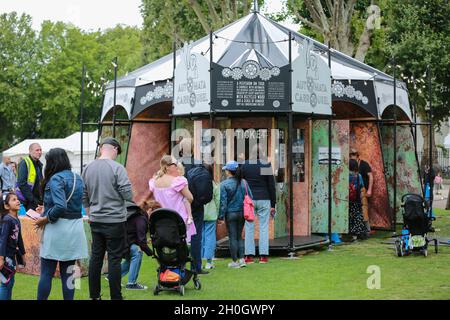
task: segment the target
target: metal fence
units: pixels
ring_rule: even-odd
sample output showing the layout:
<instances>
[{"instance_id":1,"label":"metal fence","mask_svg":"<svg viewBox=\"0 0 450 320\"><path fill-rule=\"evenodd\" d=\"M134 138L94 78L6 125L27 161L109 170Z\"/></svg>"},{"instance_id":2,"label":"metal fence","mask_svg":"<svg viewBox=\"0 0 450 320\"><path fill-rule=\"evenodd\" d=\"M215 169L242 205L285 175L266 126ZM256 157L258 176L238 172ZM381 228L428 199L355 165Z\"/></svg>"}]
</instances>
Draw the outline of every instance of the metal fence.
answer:
<instances>
[{"instance_id":1,"label":"metal fence","mask_svg":"<svg viewBox=\"0 0 450 320\"><path fill-rule=\"evenodd\" d=\"M436 151L438 152L433 152L432 155L434 164L437 160L439 167L436 171L441 171L443 177L449 180L450 176L450 158L448 153L441 150ZM427 161L429 157L429 153L421 151L422 152L418 152L419 164L421 164L423 159Z\"/></svg>"}]
</instances>

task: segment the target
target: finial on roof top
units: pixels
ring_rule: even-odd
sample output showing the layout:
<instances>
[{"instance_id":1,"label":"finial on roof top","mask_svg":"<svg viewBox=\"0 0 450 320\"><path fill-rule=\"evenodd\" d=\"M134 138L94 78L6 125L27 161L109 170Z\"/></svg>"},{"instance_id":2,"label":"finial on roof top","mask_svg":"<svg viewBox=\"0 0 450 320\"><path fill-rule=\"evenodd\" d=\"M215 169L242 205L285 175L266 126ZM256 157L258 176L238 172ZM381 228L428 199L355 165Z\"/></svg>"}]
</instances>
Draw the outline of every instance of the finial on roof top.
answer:
<instances>
[{"instance_id":1,"label":"finial on roof top","mask_svg":"<svg viewBox=\"0 0 450 320\"><path fill-rule=\"evenodd\" d=\"M258 1L256 0L252 1L254 2L254 5L253 12L258 13L259 11Z\"/></svg>"}]
</instances>

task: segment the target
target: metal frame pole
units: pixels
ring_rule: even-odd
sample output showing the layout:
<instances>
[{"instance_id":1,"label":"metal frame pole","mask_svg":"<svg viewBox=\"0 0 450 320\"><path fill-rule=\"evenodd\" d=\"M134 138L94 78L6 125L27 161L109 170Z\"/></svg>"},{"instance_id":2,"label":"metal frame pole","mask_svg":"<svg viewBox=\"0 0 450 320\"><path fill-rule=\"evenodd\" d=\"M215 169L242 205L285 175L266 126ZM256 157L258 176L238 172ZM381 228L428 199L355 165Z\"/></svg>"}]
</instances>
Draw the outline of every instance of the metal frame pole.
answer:
<instances>
[{"instance_id":1,"label":"metal frame pole","mask_svg":"<svg viewBox=\"0 0 450 320\"><path fill-rule=\"evenodd\" d=\"M84 96L84 89L85 83L86 67L84 63L83 62L82 69L81 89L80 104L80 152L80 174L82 174L83 170L83 122Z\"/></svg>"},{"instance_id":2,"label":"metal frame pole","mask_svg":"<svg viewBox=\"0 0 450 320\"><path fill-rule=\"evenodd\" d=\"M397 106L396 101L396 72L395 55L393 58L394 70L393 69L394 90L393 92L394 96L394 135L393 139L394 147L393 145L394 151L394 170L393 174L394 186L394 195L393 208L394 212L393 216L394 228L396 228L397 220L397 165L397 114L396 110Z\"/></svg>"},{"instance_id":3,"label":"metal frame pole","mask_svg":"<svg viewBox=\"0 0 450 320\"><path fill-rule=\"evenodd\" d=\"M331 241L332 233L332 177L332 162L331 164L332 158L332 121L333 115L332 112L328 120L328 228L329 250L333 249L332 248L332 239ZM331 71L331 51L330 42L328 42L328 65ZM329 107L332 109L332 106Z\"/></svg>"},{"instance_id":4,"label":"metal frame pole","mask_svg":"<svg viewBox=\"0 0 450 320\"><path fill-rule=\"evenodd\" d=\"M117 137L116 136L115 126L116 116L116 99L117 81L117 61L118 61L117 57L115 57L114 62L114 87L113 112L113 138Z\"/></svg>"},{"instance_id":5,"label":"metal frame pole","mask_svg":"<svg viewBox=\"0 0 450 320\"><path fill-rule=\"evenodd\" d=\"M292 154L293 148L293 127L292 94L292 38L292 34L293 33L289 32L289 73L290 71L288 91L289 101L288 126L288 150L289 176L289 210L290 224L289 247L289 251L294 253L294 223L293 206L294 202L293 195L293 158Z\"/></svg>"},{"instance_id":6,"label":"metal frame pole","mask_svg":"<svg viewBox=\"0 0 450 320\"><path fill-rule=\"evenodd\" d=\"M429 174L430 194L430 208L432 208L433 198L433 191L431 187L432 181L431 182L432 177L433 163L433 132L432 111L432 88L431 69L429 65L427 66L429 93L429 100L428 104L429 106L429 120L430 124L429 129Z\"/></svg>"},{"instance_id":7,"label":"metal frame pole","mask_svg":"<svg viewBox=\"0 0 450 320\"><path fill-rule=\"evenodd\" d=\"M176 56L177 44L176 43L177 39L175 34L173 45L173 75L172 79L173 89L172 104L171 125L171 129L169 135L169 142L170 154L172 154L172 150L174 146L174 142L172 140L172 135L176 128L176 119L174 113L175 104L174 106L175 92L175 74L176 60Z\"/></svg>"}]
</instances>

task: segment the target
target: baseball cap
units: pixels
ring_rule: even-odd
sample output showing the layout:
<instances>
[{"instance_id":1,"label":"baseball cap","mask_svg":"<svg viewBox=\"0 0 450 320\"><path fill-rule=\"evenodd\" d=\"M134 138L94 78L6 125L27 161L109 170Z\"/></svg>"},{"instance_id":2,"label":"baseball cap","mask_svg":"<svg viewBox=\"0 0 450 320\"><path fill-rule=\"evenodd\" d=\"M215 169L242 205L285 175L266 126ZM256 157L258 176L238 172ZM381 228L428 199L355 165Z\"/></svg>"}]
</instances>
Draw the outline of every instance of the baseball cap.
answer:
<instances>
[{"instance_id":1,"label":"baseball cap","mask_svg":"<svg viewBox=\"0 0 450 320\"><path fill-rule=\"evenodd\" d=\"M358 149L352 148L350 151L350 155L354 155L352 154L357 155L359 154L357 150Z\"/></svg>"},{"instance_id":2,"label":"baseball cap","mask_svg":"<svg viewBox=\"0 0 450 320\"><path fill-rule=\"evenodd\" d=\"M111 137L104 138L100 145L101 148L104 144L108 144L113 146L117 148L118 150L118 154L121 154L121 148L120 144L115 138Z\"/></svg>"},{"instance_id":3,"label":"baseball cap","mask_svg":"<svg viewBox=\"0 0 450 320\"><path fill-rule=\"evenodd\" d=\"M239 166L237 162L235 161L228 161L227 164L221 169L224 170L235 171L237 170Z\"/></svg>"}]
</instances>

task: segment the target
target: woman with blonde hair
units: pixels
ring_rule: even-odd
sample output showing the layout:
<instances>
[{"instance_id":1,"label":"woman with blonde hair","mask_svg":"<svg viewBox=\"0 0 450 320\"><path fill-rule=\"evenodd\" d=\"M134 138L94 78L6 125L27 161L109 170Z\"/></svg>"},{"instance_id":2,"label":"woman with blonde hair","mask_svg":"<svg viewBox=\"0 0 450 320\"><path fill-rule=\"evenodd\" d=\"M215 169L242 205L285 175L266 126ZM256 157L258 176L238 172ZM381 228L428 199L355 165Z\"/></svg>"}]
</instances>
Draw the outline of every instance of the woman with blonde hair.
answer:
<instances>
[{"instance_id":1,"label":"woman with blonde hair","mask_svg":"<svg viewBox=\"0 0 450 320\"><path fill-rule=\"evenodd\" d=\"M189 243L191 239L191 236L196 234L196 229L192 217L186 209L185 203L186 199L191 204L193 200L192 194L189 190L187 180L184 176L180 176L177 159L169 155L162 156L160 163L160 169L154 177L149 182L149 190L153 195L155 200L160 203L163 208L171 209L179 213L186 224L187 234L187 242Z\"/></svg>"}]
</instances>

